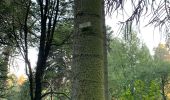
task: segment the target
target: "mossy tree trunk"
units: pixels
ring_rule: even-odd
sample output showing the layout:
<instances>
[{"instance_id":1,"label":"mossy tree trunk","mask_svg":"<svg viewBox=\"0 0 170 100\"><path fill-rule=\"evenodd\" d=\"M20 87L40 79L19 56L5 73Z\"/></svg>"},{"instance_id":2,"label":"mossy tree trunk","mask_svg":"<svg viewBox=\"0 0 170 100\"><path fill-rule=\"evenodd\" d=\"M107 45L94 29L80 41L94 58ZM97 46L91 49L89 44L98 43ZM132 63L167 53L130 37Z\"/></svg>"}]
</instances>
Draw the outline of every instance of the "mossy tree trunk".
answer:
<instances>
[{"instance_id":1,"label":"mossy tree trunk","mask_svg":"<svg viewBox=\"0 0 170 100\"><path fill-rule=\"evenodd\" d=\"M72 91L72 100L104 100L104 57L103 52L104 48L103 41L103 31L102 16L103 0L74 0L75 4L75 9L74 7L75 15L75 30L74 34L73 63L73 79L72 86L73 84Z\"/></svg>"}]
</instances>

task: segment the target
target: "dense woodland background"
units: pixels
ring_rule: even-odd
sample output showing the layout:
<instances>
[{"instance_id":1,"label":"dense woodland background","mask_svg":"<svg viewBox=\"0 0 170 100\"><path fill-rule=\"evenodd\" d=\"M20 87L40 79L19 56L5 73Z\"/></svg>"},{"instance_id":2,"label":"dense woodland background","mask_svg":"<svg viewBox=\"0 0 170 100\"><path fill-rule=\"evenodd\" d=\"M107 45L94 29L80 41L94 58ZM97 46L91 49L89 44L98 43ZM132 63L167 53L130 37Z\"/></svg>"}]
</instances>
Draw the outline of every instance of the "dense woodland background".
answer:
<instances>
[{"instance_id":1,"label":"dense woodland background","mask_svg":"<svg viewBox=\"0 0 170 100\"><path fill-rule=\"evenodd\" d=\"M169 80L170 68L170 58L169 47L170 43L169 26L170 0L133 0L129 1L123 0L46 0L0 0L0 81L0 100L170 100L170 89ZM166 35L166 43L161 43L156 47L154 49L154 55L151 55L147 46L138 36L139 32L136 26L140 25L140 17L150 15L152 15L147 25L152 25L159 28L162 33ZM114 36L115 32L110 26L105 25L105 16L112 16L115 12L120 16L126 15L125 5L128 1L132 8L127 19L120 22L120 29L118 38ZM18 68L23 67L25 68L25 75L18 77L10 72L11 67L16 67L13 62L21 57L25 64L25 66L18 65ZM29 53L33 47L38 53L36 66L31 66L34 65L30 61Z\"/></svg>"}]
</instances>

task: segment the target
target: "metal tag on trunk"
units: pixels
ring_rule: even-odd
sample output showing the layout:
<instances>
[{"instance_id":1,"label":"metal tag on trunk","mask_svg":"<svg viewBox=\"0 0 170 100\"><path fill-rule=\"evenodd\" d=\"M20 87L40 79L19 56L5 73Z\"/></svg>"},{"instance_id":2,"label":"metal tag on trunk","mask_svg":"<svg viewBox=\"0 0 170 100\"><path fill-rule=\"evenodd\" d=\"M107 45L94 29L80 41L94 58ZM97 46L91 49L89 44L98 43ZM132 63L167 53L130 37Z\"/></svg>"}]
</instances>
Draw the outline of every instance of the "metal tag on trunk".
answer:
<instances>
[{"instance_id":1,"label":"metal tag on trunk","mask_svg":"<svg viewBox=\"0 0 170 100\"><path fill-rule=\"evenodd\" d=\"M91 22L87 22L79 24L79 28L83 28L90 27L91 26Z\"/></svg>"}]
</instances>

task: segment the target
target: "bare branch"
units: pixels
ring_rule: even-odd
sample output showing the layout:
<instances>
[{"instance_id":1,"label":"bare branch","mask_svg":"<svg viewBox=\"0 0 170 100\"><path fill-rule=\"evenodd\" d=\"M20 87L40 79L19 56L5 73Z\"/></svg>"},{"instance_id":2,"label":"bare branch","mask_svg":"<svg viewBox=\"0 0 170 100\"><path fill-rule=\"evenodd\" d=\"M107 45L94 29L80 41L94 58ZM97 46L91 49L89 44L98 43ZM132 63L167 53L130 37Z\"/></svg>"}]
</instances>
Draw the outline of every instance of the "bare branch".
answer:
<instances>
[{"instance_id":1,"label":"bare branch","mask_svg":"<svg viewBox=\"0 0 170 100\"><path fill-rule=\"evenodd\" d=\"M51 94L57 94L60 95L58 94L63 95L68 99L71 100L71 99L67 94L60 92L55 92L51 91L53 92L48 92L42 95L41 98L43 98L48 95Z\"/></svg>"}]
</instances>

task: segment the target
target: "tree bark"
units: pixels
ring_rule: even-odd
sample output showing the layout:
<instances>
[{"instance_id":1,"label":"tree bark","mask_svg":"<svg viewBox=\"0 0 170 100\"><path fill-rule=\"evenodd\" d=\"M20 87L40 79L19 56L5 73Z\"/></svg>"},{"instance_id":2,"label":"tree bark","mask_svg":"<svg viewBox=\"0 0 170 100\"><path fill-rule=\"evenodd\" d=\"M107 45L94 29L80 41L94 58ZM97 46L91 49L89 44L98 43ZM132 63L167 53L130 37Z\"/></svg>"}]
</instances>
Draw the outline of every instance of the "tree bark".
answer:
<instances>
[{"instance_id":1,"label":"tree bark","mask_svg":"<svg viewBox=\"0 0 170 100\"><path fill-rule=\"evenodd\" d=\"M34 100L41 100L42 96L42 87L43 75L46 67L46 63L49 53L51 46L51 45L53 38L54 33L57 21L59 9L59 0L50 1L48 0L38 0L38 3L40 7L41 17L41 31L39 52L38 57L36 70L35 77L35 95Z\"/></svg>"},{"instance_id":2,"label":"tree bark","mask_svg":"<svg viewBox=\"0 0 170 100\"><path fill-rule=\"evenodd\" d=\"M6 85L7 75L9 70L8 67L9 59L11 52L11 47L9 46L7 46L3 48L3 58L2 61L3 59L2 64L3 69L2 67L0 72L2 77L4 77L3 79L3 83L2 81L4 87L1 87L5 89Z\"/></svg>"},{"instance_id":3,"label":"tree bark","mask_svg":"<svg viewBox=\"0 0 170 100\"><path fill-rule=\"evenodd\" d=\"M107 47L108 49L107 45L108 47L107 40L106 26L105 23L105 8L104 3L105 3L103 0L102 5L103 5L102 12L102 17L103 25L103 29L104 43L103 41L104 51L103 49L104 53L104 88L105 96L105 100L109 100L109 96L108 83L108 69L107 54Z\"/></svg>"},{"instance_id":4,"label":"tree bark","mask_svg":"<svg viewBox=\"0 0 170 100\"><path fill-rule=\"evenodd\" d=\"M102 0L74 0L75 4L74 12L75 20L74 44L73 51L73 72L72 93L72 100L105 100L104 97L104 58L103 54L104 50L103 43L103 29L102 20L101 20L103 15L102 12L103 5Z\"/></svg>"},{"instance_id":5,"label":"tree bark","mask_svg":"<svg viewBox=\"0 0 170 100\"><path fill-rule=\"evenodd\" d=\"M161 92L162 96L162 100L167 100L166 97L165 90L164 86L165 88L165 81L166 83L165 79L166 80L164 75L162 75L161 80L161 90L162 94Z\"/></svg>"}]
</instances>

